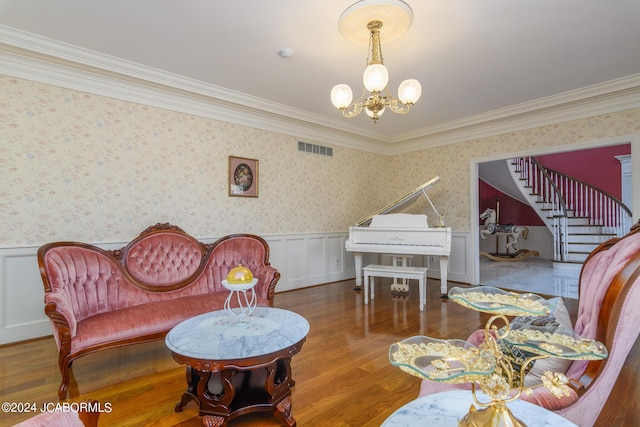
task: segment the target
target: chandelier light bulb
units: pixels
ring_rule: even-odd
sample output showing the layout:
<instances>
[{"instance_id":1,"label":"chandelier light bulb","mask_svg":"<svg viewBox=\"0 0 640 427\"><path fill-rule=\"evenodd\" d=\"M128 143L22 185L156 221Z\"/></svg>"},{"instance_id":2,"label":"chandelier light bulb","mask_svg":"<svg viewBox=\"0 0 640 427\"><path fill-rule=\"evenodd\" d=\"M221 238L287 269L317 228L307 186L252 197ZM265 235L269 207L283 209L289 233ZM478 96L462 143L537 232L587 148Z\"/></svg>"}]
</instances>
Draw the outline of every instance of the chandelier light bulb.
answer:
<instances>
[{"instance_id":1,"label":"chandelier light bulb","mask_svg":"<svg viewBox=\"0 0 640 427\"><path fill-rule=\"evenodd\" d=\"M407 79L402 82L399 87L398 92L398 96L401 102L411 105L416 103L420 97L422 91L421 84L417 80L413 79Z\"/></svg>"},{"instance_id":2,"label":"chandelier light bulb","mask_svg":"<svg viewBox=\"0 0 640 427\"><path fill-rule=\"evenodd\" d=\"M345 109L350 105L353 98L353 94L351 89L348 85L344 84L338 84L333 87L330 95L331 101L334 106L339 109Z\"/></svg>"},{"instance_id":3,"label":"chandelier light bulb","mask_svg":"<svg viewBox=\"0 0 640 427\"><path fill-rule=\"evenodd\" d=\"M377 117L374 118L374 112L370 111L369 109L365 108L364 110L368 117L376 120L381 117L384 112L386 108L383 108L377 112Z\"/></svg>"},{"instance_id":4,"label":"chandelier light bulb","mask_svg":"<svg viewBox=\"0 0 640 427\"><path fill-rule=\"evenodd\" d=\"M369 92L380 92L387 86L389 75L387 68L382 64L370 64L365 70L363 74L363 81L364 85Z\"/></svg>"}]
</instances>

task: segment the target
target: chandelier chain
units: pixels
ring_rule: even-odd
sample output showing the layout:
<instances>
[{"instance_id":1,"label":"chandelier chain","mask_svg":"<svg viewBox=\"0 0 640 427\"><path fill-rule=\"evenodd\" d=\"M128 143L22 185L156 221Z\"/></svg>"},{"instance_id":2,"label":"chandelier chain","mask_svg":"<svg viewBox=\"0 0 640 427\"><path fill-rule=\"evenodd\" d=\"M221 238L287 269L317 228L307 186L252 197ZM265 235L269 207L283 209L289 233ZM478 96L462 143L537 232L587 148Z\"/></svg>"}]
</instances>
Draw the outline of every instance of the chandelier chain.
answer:
<instances>
[{"instance_id":1,"label":"chandelier chain","mask_svg":"<svg viewBox=\"0 0 640 427\"><path fill-rule=\"evenodd\" d=\"M370 56L367 61L367 65L378 64L384 64L382 55L380 37L380 30L383 24L381 21L372 21L366 26L370 31Z\"/></svg>"}]
</instances>

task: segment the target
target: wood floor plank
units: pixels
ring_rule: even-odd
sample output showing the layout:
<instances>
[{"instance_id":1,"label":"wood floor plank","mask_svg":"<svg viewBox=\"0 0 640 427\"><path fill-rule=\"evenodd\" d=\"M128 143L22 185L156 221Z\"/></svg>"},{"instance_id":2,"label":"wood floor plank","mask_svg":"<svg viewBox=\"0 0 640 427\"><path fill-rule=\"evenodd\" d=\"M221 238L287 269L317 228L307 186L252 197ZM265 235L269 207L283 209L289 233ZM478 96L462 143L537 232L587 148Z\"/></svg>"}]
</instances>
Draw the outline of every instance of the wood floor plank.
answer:
<instances>
[{"instance_id":1,"label":"wood floor plank","mask_svg":"<svg viewBox=\"0 0 640 427\"><path fill-rule=\"evenodd\" d=\"M474 330L483 326L488 317L439 298L439 282L429 280L427 306L424 312L419 312L417 290L412 287L408 297L392 296L387 281L377 280L376 297L369 305L363 304L362 291L354 291L354 280L276 294L275 306L297 312L310 322L310 331L302 351L292 359L293 378L296 382L292 396L294 416L301 427L377 427L394 411L418 395L420 380L390 365L387 351L392 343L414 335L427 335L438 338L465 338ZM186 388L185 368L174 361L162 341L103 351L74 361L69 401L92 399L111 403L112 411L101 415L100 426L194 427L203 425L194 403L189 403L181 413L173 410ZM0 392L5 402L57 402L57 390L60 380L55 345L51 337L0 347ZM640 425L640 385L637 379L640 372L640 343L637 342L596 426L621 425ZM232 427L253 426L267 427L280 425L270 412L242 416L230 423ZM29 418L29 414L0 413L0 425L5 426ZM577 308L576 300L564 300L574 319Z\"/></svg>"}]
</instances>

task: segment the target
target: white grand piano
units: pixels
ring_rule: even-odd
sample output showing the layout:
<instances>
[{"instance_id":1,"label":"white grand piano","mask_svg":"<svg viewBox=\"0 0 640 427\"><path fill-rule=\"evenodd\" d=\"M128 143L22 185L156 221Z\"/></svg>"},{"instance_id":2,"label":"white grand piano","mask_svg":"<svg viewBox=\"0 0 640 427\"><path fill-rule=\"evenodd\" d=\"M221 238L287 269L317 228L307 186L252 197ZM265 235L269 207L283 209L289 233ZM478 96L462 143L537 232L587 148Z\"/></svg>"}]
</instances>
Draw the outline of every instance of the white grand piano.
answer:
<instances>
[{"instance_id":1,"label":"white grand piano","mask_svg":"<svg viewBox=\"0 0 640 427\"><path fill-rule=\"evenodd\" d=\"M437 216L439 216L435 207L427 195L426 190L439 182L439 177L435 177L406 195L360 221L356 225L349 228L349 238L345 243L346 251L353 252L355 259L356 281L356 287L362 287L362 259L363 253L379 253L405 255L419 255L438 256L440 261L441 289L442 298L447 296L447 282L448 262L451 249L451 228L445 227L428 227L427 216L422 214L390 213L413 201L422 194L426 197Z\"/></svg>"}]
</instances>

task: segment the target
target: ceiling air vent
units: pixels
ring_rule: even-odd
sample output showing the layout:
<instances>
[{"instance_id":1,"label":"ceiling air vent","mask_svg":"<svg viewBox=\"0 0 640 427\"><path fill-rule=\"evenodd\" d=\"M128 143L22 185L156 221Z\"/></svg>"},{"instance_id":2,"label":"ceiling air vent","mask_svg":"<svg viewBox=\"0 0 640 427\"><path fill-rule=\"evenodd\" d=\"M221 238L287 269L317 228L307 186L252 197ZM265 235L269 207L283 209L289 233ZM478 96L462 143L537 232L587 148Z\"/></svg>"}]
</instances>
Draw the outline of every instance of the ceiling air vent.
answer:
<instances>
[{"instance_id":1,"label":"ceiling air vent","mask_svg":"<svg viewBox=\"0 0 640 427\"><path fill-rule=\"evenodd\" d=\"M298 140L298 150L304 152L323 155L327 156L332 157L333 153L333 149L329 147L321 146L321 145L306 143Z\"/></svg>"}]
</instances>

